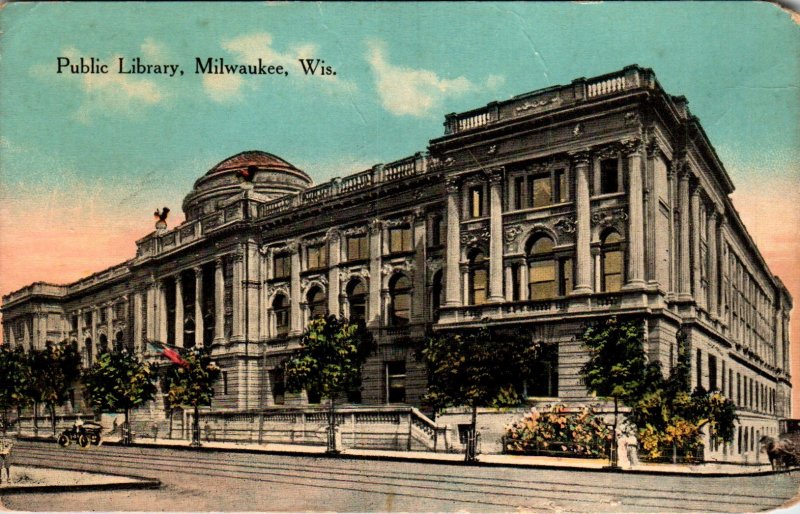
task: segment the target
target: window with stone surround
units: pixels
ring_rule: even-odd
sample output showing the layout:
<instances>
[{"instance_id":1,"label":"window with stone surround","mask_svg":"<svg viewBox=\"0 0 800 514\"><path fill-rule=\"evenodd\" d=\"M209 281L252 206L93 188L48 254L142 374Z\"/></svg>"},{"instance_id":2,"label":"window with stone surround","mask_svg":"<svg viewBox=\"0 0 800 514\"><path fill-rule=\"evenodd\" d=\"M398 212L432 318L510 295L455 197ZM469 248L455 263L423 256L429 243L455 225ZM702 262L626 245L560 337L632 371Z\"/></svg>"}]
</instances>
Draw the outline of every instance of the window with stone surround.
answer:
<instances>
[{"instance_id":1,"label":"window with stone surround","mask_svg":"<svg viewBox=\"0 0 800 514\"><path fill-rule=\"evenodd\" d=\"M360 234L358 235L348 236L346 240L346 257L348 261L364 260L369 258L369 244L367 234Z\"/></svg>"},{"instance_id":2,"label":"window with stone surround","mask_svg":"<svg viewBox=\"0 0 800 514\"><path fill-rule=\"evenodd\" d=\"M432 216L429 221L429 247L437 247L443 245L444 241L442 237L442 216L437 214Z\"/></svg>"},{"instance_id":3,"label":"window with stone surround","mask_svg":"<svg viewBox=\"0 0 800 514\"><path fill-rule=\"evenodd\" d=\"M542 397L553 398L558 397L558 385L559 381L558 368L558 343L542 345L540 354L532 365L532 375L534 378L526 383L524 394L528 397Z\"/></svg>"},{"instance_id":4,"label":"window with stone surround","mask_svg":"<svg viewBox=\"0 0 800 514\"><path fill-rule=\"evenodd\" d=\"M515 176L509 183L513 186L513 195L509 195L513 200L511 209L540 208L569 201L569 190L568 171L563 168L556 168L548 171Z\"/></svg>"},{"instance_id":5,"label":"window with stone surround","mask_svg":"<svg viewBox=\"0 0 800 514\"><path fill-rule=\"evenodd\" d=\"M349 318L351 321L362 320L366 320L366 305L367 289L363 279L357 278L353 278L348 284L346 288L346 292L349 309Z\"/></svg>"},{"instance_id":6,"label":"window with stone surround","mask_svg":"<svg viewBox=\"0 0 800 514\"><path fill-rule=\"evenodd\" d=\"M320 287L315 286L310 289L306 297L308 309L309 319L321 318L326 316L327 312L327 296Z\"/></svg>"},{"instance_id":7,"label":"window with stone surround","mask_svg":"<svg viewBox=\"0 0 800 514\"><path fill-rule=\"evenodd\" d=\"M602 159L599 165L600 179L599 183L600 189L599 194L609 194L619 192L620 188L619 173L619 159L615 157L614 158Z\"/></svg>"},{"instance_id":8,"label":"window with stone surround","mask_svg":"<svg viewBox=\"0 0 800 514\"><path fill-rule=\"evenodd\" d=\"M389 361L385 363L386 389L386 399L387 403L404 403L406 400L406 365L405 361L400 360L396 361Z\"/></svg>"},{"instance_id":9,"label":"window with stone surround","mask_svg":"<svg viewBox=\"0 0 800 514\"><path fill-rule=\"evenodd\" d=\"M400 226L389 228L389 253L398 253L409 252L413 250L412 239L412 230L410 225L405 224Z\"/></svg>"},{"instance_id":10,"label":"window with stone surround","mask_svg":"<svg viewBox=\"0 0 800 514\"><path fill-rule=\"evenodd\" d=\"M328 264L328 259L327 246L323 243L321 244L311 245L306 248L306 270L312 270L326 268Z\"/></svg>"},{"instance_id":11,"label":"window with stone surround","mask_svg":"<svg viewBox=\"0 0 800 514\"><path fill-rule=\"evenodd\" d=\"M616 292L620 290L623 284L624 264L624 255L622 249L622 239L619 233L613 230L606 233L602 239L601 252L601 290L604 292Z\"/></svg>"},{"instance_id":12,"label":"window with stone surround","mask_svg":"<svg viewBox=\"0 0 800 514\"><path fill-rule=\"evenodd\" d=\"M480 305L486 303L488 284L488 263L482 250L478 249L473 249L469 255L469 269L468 273L469 287L469 305Z\"/></svg>"},{"instance_id":13,"label":"window with stone surround","mask_svg":"<svg viewBox=\"0 0 800 514\"><path fill-rule=\"evenodd\" d=\"M545 235L540 235L535 237L528 251L529 283L529 298L532 300L539 300L552 298L557 296L558 292L556 279L558 262L555 259L553 252L554 243L552 239Z\"/></svg>"},{"instance_id":14,"label":"window with stone surround","mask_svg":"<svg viewBox=\"0 0 800 514\"><path fill-rule=\"evenodd\" d=\"M405 274L401 273L397 273L391 279L389 285L390 294L389 317L389 322L391 326L402 326L407 325L410 321L411 293L411 282Z\"/></svg>"},{"instance_id":15,"label":"window with stone surround","mask_svg":"<svg viewBox=\"0 0 800 514\"><path fill-rule=\"evenodd\" d=\"M469 216L472 218L479 218L484 216L484 187L481 185L477 185L469 188L469 193L468 197L469 201Z\"/></svg>"},{"instance_id":16,"label":"window with stone surround","mask_svg":"<svg viewBox=\"0 0 800 514\"><path fill-rule=\"evenodd\" d=\"M284 279L289 277L291 272L291 258L289 254L280 254L274 256L273 261L273 279Z\"/></svg>"},{"instance_id":17,"label":"window with stone surround","mask_svg":"<svg viewBox=\"0 0 800 514\"><path fill-rule=\"evenodd\" d=\"M284 294L279 294L273 299L272 307L274 315L276 335L279 337L283 337L287 335L289 331L290 308L288 299Z\"/></svg>"}]
</instances>

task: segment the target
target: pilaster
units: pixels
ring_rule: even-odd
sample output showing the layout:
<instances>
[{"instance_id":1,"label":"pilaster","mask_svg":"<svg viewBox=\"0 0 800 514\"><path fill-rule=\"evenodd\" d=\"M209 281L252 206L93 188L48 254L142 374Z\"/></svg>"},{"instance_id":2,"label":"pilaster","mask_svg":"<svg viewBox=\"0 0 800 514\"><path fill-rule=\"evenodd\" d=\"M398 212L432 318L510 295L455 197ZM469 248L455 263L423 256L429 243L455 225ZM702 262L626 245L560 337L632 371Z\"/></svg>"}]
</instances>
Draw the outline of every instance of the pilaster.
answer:
<instances>
[{"instance_id":1,"label":"pilaster","mask_svg":"<svg viewBox=\"0 0 800 514\"><path fill-rule=\"evenodd\" d=\"M224 293L225 287L224 283L223 260L221 257L215 260L214 291L215 295L214 302L215 311L214 320L214 343L220 343L224 342L224 326L225 320Z\"/></svg>"},{"instance_id":2,"label":"pilaster","mask_svg":"<svg viewBox=\"0 0 800 514\"><path fill-rule=\"evenodd\" d=\"M642 143L638 140L629 140L622 143L623 154L627 156L629 176L628 185L628 207L629 211L628 222L628 268L626 288L634 288L643 286L645 282L644 253L644 216L642 162L640 149Z\"/></svg>"},{"instance_id":3,"label":"pilaster","mask_svg":"<svg viewBox=\"0 0 800 514\"><path fill-rule=\"evenodd\" d=\"M328 232L327 238L328 242L329 259L328 284L328 310L330 314L338 317L342 316L340 301L340 274L339 265L341 254L341 236L338 230L333 229Z\"/></svg>"},{"instance_id":4,"label":"pilaster","mask_svg":"<svg viewBox=\"0 0 800 514\"><path fill-rule=\"evenodd\" d=\"M194 317L195 321L195 345L199 347L204 345L204 323L202 307L203 303L203 272L202 267L198 266L193 268L195 279Z\"/></svg>"},{"instance_id":5,"label":"pilaster","mask_svg":"<svg viewBox=\"0 0 800 514\"><path fill-rule=\"evenodd\" d=\"M183 283L181 274L179 273L174 277L175 285L175 314L174 325L175 339L174 343L176 347L184 348L184 312L183 289Z\"/></svg>"},{"instance_id":6,"label":"pilaster","mask_svg":"<svg viewBox=\"0 0 800 514\"><path fill-rule=\"evenodd\" d=\"M571 154L576 183L576 274L575 287L571 294L586 294L592 292L591 275L592 264L590 251L591 231L589 185L589 165L591 158L589 151L581 151Z\"/></svg>"},{"instance_id":7,"label":"pilaster","mask_svg":"<svg viewBox=\"0 0 800 514\"><path fill-rule=\"evenodd\" d=\"M369 224L369 274L370 272L368 299L368 325L371 327L379 327L381 324L382 313L381 290L382 286L381 281L382 236L383 234L383 221L376 219Z\"/></svg>"},{"instance_id":8,"label":"pilaster","mask_svg":"<svg viewBox=\"0 0 800 514\"><path fill-rule=\"evenodd\" d=\"M503 168L496 168L490 171L489 180L490 211L489 278L489 295L488 302L504 302L503 289L503 237L502 202Z\"/></svg>"},{"instance_id":9,"label":"pilaster","mask_svg":"<svg viewBox=\"0 0 800 514\"><path fill-rule=\"evenodd\" d=\"M457 307L462 305L462 292L459 267L460 259L460 222L459 195L459 183L454 180L449 180L446 184L447 197L446 228L447 237L445 271L445 307Z\"/></svg>"},{"instance_id":10,"label":"pilaster","mask_svg":"<svg viewBox=\"0 0 800 514\"><path fill-rule=\"evenodd\" d=\"M684 164L680 170L679 182L678 186L680 226L680 272L679 276L680 280L679 294L681 300L691 300L691 273L690 250L690 231L689 184L690 172Z\"/></svg>"}]
</instances>

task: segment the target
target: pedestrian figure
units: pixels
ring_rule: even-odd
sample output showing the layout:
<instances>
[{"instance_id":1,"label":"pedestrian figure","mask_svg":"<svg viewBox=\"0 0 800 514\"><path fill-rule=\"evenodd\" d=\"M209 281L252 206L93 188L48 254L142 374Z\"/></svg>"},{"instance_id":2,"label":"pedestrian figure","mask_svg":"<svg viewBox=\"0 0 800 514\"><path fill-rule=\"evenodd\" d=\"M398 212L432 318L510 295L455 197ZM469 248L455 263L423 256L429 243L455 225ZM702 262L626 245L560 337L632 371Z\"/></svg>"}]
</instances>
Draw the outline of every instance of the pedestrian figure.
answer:
<instances>
[{"instance_id":1,"label":"pedestrian figure","mask_svg":"<svg viewBox=\"0 0 800 514\"><path fill-rule=\"evenodd\" d=\"M11 453L13 446L13 440L9 438L0 438L0 483L2 483L2 468L5 468L7 480L10 484Z\"/></svg>"},{"instance_id":2,"label":"pedestrian figure","mask_svg":"<svg viewBox=\"0 0 800 514\"><path fill-rule=\"evenodd\" d=\"M113 420L111 432L111 434L115 434L117 430L118 426L117 420L116 416Z\"/></svg>"},{"instance_id":3,"label":"pedestrian figure","mask_svg":"<svg viewBox=\"0 0 800 514\"><path fill-rule=\"evenodd\" d=\"M208 421L206 421L204 425L204 430L206 438L206 441L209 442L213 441L213 432L211 427Z\"/></svg>"}]
</instances>

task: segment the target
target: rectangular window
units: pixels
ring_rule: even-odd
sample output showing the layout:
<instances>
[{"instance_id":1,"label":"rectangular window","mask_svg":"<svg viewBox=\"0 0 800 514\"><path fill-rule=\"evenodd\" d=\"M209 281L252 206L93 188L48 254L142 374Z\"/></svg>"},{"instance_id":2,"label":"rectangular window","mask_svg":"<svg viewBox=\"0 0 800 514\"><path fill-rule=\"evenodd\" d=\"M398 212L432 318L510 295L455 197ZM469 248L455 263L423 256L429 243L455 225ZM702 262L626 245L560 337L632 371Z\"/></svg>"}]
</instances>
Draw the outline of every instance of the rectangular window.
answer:
<instances>
[{"instance_id":1,"label":"rectangular window","mask_svg":"<svg viewBox=\"0 0 800 514\"><path fill-rule=\"evenodd\" d=\"M288 278L290 275L290 255L285 254L275 256L273 260L273 278L278 279Z\"/></svg>"},{"instance_id":2,"label":"rectangular window","mask_svg":"<svg viewBox=\"0 0 800 514\"><path fill-rule=\"evenodd\" d=\"M741 397L741 377L740 373L737 373L736 376L737 380L736 381L737 385L736 394L736 405L738 406L742 406Z\"/></svg>"},{"instance_id":3,"label":"rectangular window","mask_svg":"<svg viewBox=\"0 0 800 514\"><path fill-rule=\"evenodd\" d=\"M404 403L406 400L406 365L405 361L388 361L385 366L386 372L386 393L387 403Z\"/></svg>"},{"instance_id":4,"label":"rectangular window","mask_svg":"<svg viewBox=\"0 0 800 514\"><path fill-rule=\"evenodd\" d=\"M483 216L484 211L483 206L483 191L484 191L482 186L476 186L469 189L470 213L470 217L474 218L478 218Z\"/></svg>"},{"instance_id":5,"label":"rectangular window","mask_svg":"<svg viewBox=\"0 0 800 514\"><path fill-rule=\"evenodd\" d=\"M410 227L395 227L389 229L389 253L407 252L412 251L412 235Z\"/></svg>"},{"instance_id":6,"label":"rectangular window","mask_svg":"<svg viewBox=\"0 0 800 514\"><path fill-rule=\"evenodd\" d=\"M105 308L101 308L100 310L99 308L100 316L99 323L102 324L106 324L107 322L107 312Z\"/></svg>"},{"instance_id":7,"label":"rectangular window","mask_svg":"<svg viewBox=\"0 0 800 514\"><path fill-rule=\"evenodd\" d=\"M543 261L535 261L530 263L529 270L529 297L533 300L547 299L556 296L555 266L553 261L547 260Z\"/></svg>"},{"instance_id":8,"label":"rectangular window","mask_svg":"<svg viewBox=\"0 0 800 514\"><path fill-rule=\"evenodd\" d=\"M552 203L552 190L550 176L548 175L539 175L531 177L530 183L530 192L529 196L532 200L532 207L541 207L549 205Z\"/></svg>"},{"instance_id":9,"label":"rectangular window","mask_svg":"<svg viewBox=\"0 0 800 514\"><path fill-rule=\"evenodd\" d=\"M269 376L272 389L273 400L274 404L279 405L285 404L285 390L284 367L277 367L269 372Z\"/></svg>"},{"instance_id":10,"label":"rectangular window","mask_svg":"<svg viewBox=\"0 0 800 514\"><path fill-rule=\"evenodd\" d=\"M327 267L327 247L323 244L321 245L316 245L307 247L306 252L306 269L310 270L323 268Z\"/></svg>"},{"instance_id":11,"label":"rectangular window","mask_svg":"<svg viewBox=\"0 0 800 514\"><path fill-rule=\"evenodd\" d=\"M441 230L442 226L442 217L437 215L431 218L430 247L436 247L442 245L443 243Z\"/></svg>"},{"instance_id":12,"label":"rectangular window","mask_svg":"<svg viewBox=\"0 0 800 514\"><path fill-rule=\"evenodd\" d=\"M708 390L710 391L717 390L717 361L715 356L709 354L708 358L709 378L709 385Z\"/></svg>"},{"instance_id":13,"label":"rectangular window","mask_svg":"<svg viewBox=\"0 0 800 514\"><path fill-rule=\"evenodd\" d=\"M567 296L573 289L573 260L570 258L564 258L559 260L559 296Z\"/></svg>"},{"instance_id":14,"label":"rectangular window","mask_svg":"<svg viewBox=\"0 0 800 514\"><path fill-rule=\"evenodd\" d=\"M348 236L346 246L347 258L349 261L360 260L369 258L369 254L368 239L365 233L364 235Z\"/></svg>"},{"instance_id":15,"label":"rectangular window","mask_svg":"<svg viewBox=\"0 0 800 514\"><path fill-rule=\"evenodd\" d=\"M542 346L540 355L533 364L531 377L535 377L526 384L526 395L529 397L549 397L553 398L558 396L558 344L546 344Z\"/></svg>"},{"instance_id":16,"label":"rectangular window","mask_svg":"<svg viewBox=\"0 0 800 514\"><path fill-rule=\"evenodd\" d=\"M619 191L618 170L618 159L614 158L612 159L605 159L600 162L600 194L604 194L615 193Z\"/></svg>"},{"instance_id":17,"label":"rectangular window","mask_svg":"<svg viewBox=\"0 0 800 514\"><path fill-rule=\"evenodd\" d=\"M481 305L486 303L487 295L488 279L487 270L483 268L472 270L472 282L470 303L473 305Z\"/></svg>"},{"instance_id":18,"label":"rectangular window","mask_svg":"<svg viewBox=\"0 0 800 514\"><path fill-rule=\"evenodd\" d=\"M696 387L702 387L702 353L700 349L697 350L696 374Z\"/></svg>"},{"instance_id":19,"label":"rectangular window","mask_svg":"<svg viewBox=\"0 0 800 514\"><path fill-rule=\"evenodd\" d=\"M227 395L228 393L228 372L226 371L222 371L221 374L222 395Z\"/></svg>"},{"instance_id":20,"label":"rectangular window","mask_svg":"<svg viewBox=\"0 0 800 514\"><path fill-rule=\"evenodd\" d=\"M520 209L524 208L524 197L525 177L516 177L514 181L514 209Z\"/></svg>"},{"instance_id":21,"label":"rectangular window","mask_svg":"<svg viewBox=\"0 0 800 514\"><path fill-rule=\"evenodd\" d=\"M554 203L562 203L568 201L568 184L565 170L561 169L555 171L553 177L553 199Z\"/></svg>"},{"instance_id":22,"label":"rectangular window","mask_svg":"<svg viewBox=\"0 0 800 514\"><path fill-rule=\"evenodd\" d=\"M71 322L72 328L73 331L77 331L78 327L78 316L73 314Z\"/></svg>"}]
</instances>

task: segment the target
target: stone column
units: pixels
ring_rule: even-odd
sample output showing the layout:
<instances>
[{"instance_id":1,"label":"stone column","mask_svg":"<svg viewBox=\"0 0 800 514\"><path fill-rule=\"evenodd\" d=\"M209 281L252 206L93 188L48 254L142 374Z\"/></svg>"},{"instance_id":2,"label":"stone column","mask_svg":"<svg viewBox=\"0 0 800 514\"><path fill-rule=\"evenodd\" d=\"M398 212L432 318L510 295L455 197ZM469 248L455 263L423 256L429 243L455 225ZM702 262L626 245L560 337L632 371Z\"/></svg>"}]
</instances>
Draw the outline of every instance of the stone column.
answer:
<instances>
[{"instance_id":1,"label":"stone column","mask_svg":"<svg viewBox=\"0 0 800 514\"><path fill-rule=\"evenodd\" d=\"M691 285L690 246L690 233L689 184L690 172L684 163L680 173L679 184L679 193L680 233L680 282L679 293L681 301L691 299Z\"/></svg>"},{"instance_id":2,"label":"stone column","mask_svg":"<svg viewBox=\"0 0 800 514\"><path fill-rule=\"evenodd\" d=\"M589 152L584 151L572 154L573 166L575 171L576 181L576 275L574 291L570 294L586 294L592 292L591 275L591 269L592 265L590 249L591 233L589 186L589 179L588 175L590 158Z\"/></svg>"},{"instance_id":3,"label":"stone column","mask_svg":"<svg viewBox=\"0 0 800 514\"><path fill-rule=\"evenodd\" d=\"M328 274L328 310L330 314L338 317L342 316L340 301L340 274L339 265L341 254L341 236L337 229L333 229L328 232L329 269Z\"/></svg>"},{"instance_id":4,"label":"stone column","mask_svg":"<svg viewBox=\"0 0 800 514\"><path fill-rule=\"evenodd\" d=\"M520 295L520 301L525 301L529 300L530 293L529 286L529 270L527 261L524 257L519 265Z\"/></svg>"},{"instance_id":5,"label":"stone column","mask_svg":"<svg viewBox=\"0 0 800 514\"><path fill-rule=\"evenodd\" d=\"M459 187L456 181L448 181L446 185L447 195L447 221L446 230L447 236L445 274L445 307L456 307L462 305L459 265L460 261L460 221L459 198Z\"/></svg>"},{"instance_id":6,"label":"stone column","mask_svg":"<svg viewBox=\"0 0 800 514\"><path fill-rule=\"evenodd\" d=\"M109 345L109 349L113 350L115 342L115 336L113 328L113 303L108 303L106 306L106 329L108 340Z\"/></svg>"},{"instance_id":7,"label":"stone column","mask_svg":"<svg viewBox=\"0 0 800 514\"><path fill-rule=\"evenodd\" d=\"M232 328L231 339L241 339L243 336L242 330L243 326L244 308L243 293L243 255L239 250L232 255L233 264L232 275Z\"/></svg>"},{"instance_id":8,"label":"stone column","mask_svg":"<svg viewBox=\"0 0 800 514\"><path fill-rule=\"evenodd\" d=\"M505 301L510 302L514 301L513 294L514 287L513 286L513 266L509 263L504 266L505 276Z\"/></svg>"},{"instance_id":9,"label":"stone column","mask_svg":"<svg viewBox=\"0 0 800 514\"><path fill-rule=\"evenodd\" d=\"M203 303L203 274L201 265L193 268L195 276L195 292L194 307L195 329L195 346L199 347L204 345L204 323L202 307Z\"/></svg>"},{"instance_id":10,"label":"stone column","mask_svg":"<svg viewBox=\"0 0 800 514\"><path fill-rule=\"evenodd\" d=\"M76 311L78 316L77 331L77 337L79 345L79 348L85 348L84 326L83 313L81 308ZM8 333L11 337L8 338L7 343L12 347L14 346L13 335L13 331L11 326L7 326Z\"/></svg>"},{"instance_id":11,"label":"stone column","mask_svg":"<svg viewBox=\"0 0 800 514\"><path fill-rule=\"evenodd\" d=\"M143 353L141 333L142 335L142 317L141 313L142 309L142 296L140 292L134 292L132 305L133 311L133 326L132 330L133 334L133 353L138 354Z\"/></svg>"},{"instance_id":12,"label":"stone column","mask_svg":"<svg viewBox=\"0 0 800 514\"><path fill-rule=\"evenodd\" d=\"M178 273L175 278L175 316L174 323L175 339L174 344L178 347L184 347L184 313L183 290L182 278L180 273Z\"/></svg>"},{"instance_id":13,"label":"stone column","mask_svg":"<svg viewBox=\"0 0 800 514\"><path fill-rule=\"evenodd\" d=\"M414 267L411 273L413 285L411 312L411 321L417 323L424 323L426 320L427 306L427 298L426 255L427 244L426 227L426 216L423 208L417 208L414 213L414 220L413 231L415 255L414 256Z\"/></svg>"},{"instance_id":14,"label":"stone column","mask_svg":"<svg viewBox=\"0 0 800 514\"><path fill-rule=\"evenodd\" d=\"M717 271L718 267L717 256L717 213L716 208L712 205L712 209L707 217L707 235L708 257L709 266L708 273L708 309L710 316L716 318L718 315L718 288Z\"/></svg>"},{"instance_id":15,"label":"stone column","mask_svg":"<svg viewBox=\"0 0 800 514\"><path fill-rule=\"evenodd\" d=\"M622 142L623 152L627 155L629 175L628 194L629 209L628 224L628 269L626 287L638 287L644 285L645 280L644 253L644 216L642 162L640 150L641 144L639 140Z\"/></svg>"},{"instance_id":16,"label":"stone column","mask_svg":"<svg viewBox=\"0 0 800 514\"><path fill-rule=\"evenodd\" d=\"M677 198L675 183L676 169L675 162L668 167L667 174L668 200L670 209L669 216L669 232L668 236L669 260L668 264L669 268L669 284L668 291L674 294L679 290L678 271L678 248L679 248L675 223L675 217Z\"/></svg>"},{"instance_id":17,"label":"stone column","mask_svg":"<svg viewBox=\"0 0 800 514\"><path fill-rule=\"evenodd\" d=\"M301 310L302 299L301 298L301 292L300 273L301 269L300 248L299 242L294 241L289 246L291 254L290 262L290 335L298 335L302 333L303 312Z\"/></svg>"},{"instance_id":18,"label":"stone column","mask_svg":"<svg viewBox=\"0 0 800 514\"><path fill-rule=\"evenodd\" d=\"M461 290L463 295L462 298L462 305L470 305L470 289L469 272L469 268L467 264L460 266L461 274L461 280L462 286Z\"/></svg>"},{"instance_id":19,"label":"stone column","mask_svg":"<svg viewBox=\"0 0 800 514\"><path fill-rule=\"evenodd\" d=\"M488 302L504 302L503 287L503 234L502 199L503 167L491 170L489 178L490 186L490 207L489 284L489 295Z\"/></svg>"},{"instance_id":20,"label":"stone column","mask_svg":"<svg viewBox=\"0 0 800 514\"><path fill-rule=\"evenodd\" d=\"M692 189L690 205L691 215L691 243L692 281L692 291L696 303L699 304L703 301L701 285L700 256L700 187L696 183Z\"/></svg>"},{"instance_id":21,"label":"stone column","mask_svg":"<svg viewBox=\"0 0 800 514\"><path fill-rule=\"evenodd\" d=\"M382 275L381 270L382 240L383 224L381 220L376 219L371 222L369 229L369 247L370 257L369 270L370 276L369 281L368 304L368 325L371 327L377 327L381 325L382 312L381 301L381 292L382 286L381 279Z\"/></svg>"},{"instance_id":22,"label":"stone column","mask_svg":"<svg viewBox=\"0 0 800 514\"><path fill-rule=\"evenodd\" d=\"M93 344L92 351L92 359L94 360L98 353L99 345L99 341L97 329L99 310L97 307L92 308L91 331L91 336Z\"/></svg>"},{"instance_id":23,"label":"stone column","mask_svg":"<svg viewBox=\"0 0 800 514\"><path fill-rule=\"evenodd\" d=\"M716 239L715 243L716 247L716 274L715 278L716 282L717 306L717 314L718 318L722 319L724 314L723 299L723 295L722 270L728 265L723 260L723 246L724 242L723 235L726 225L726 218L723 210L719 210L717 214ZM727 320L722 320L727 323Z\"/></svg>"},{"instance_id":24,"label":"stone column","mask_svg":"<svg viewBox=\"0 0 800 514\"><path fill-rule=\"evenodd\" d=\"M224 295L224 283L223 262L221 257L215 260L215 300L214 304L215 308L214 321L215 328L214 333L214 343L224 342L224 326L225 318Z\"/></svg>"},{"instance_id":25,"label":"stone column","mask_svg":"<svg viewBox=\"0 0 800 514\"><path fill-rule=\"evenodd\" d=\"M601 253L600 248L594 247L591 252L593 258L594 268L594 283L595 291L602 291L602 276Z\"/></svg>"}]
</instances>

